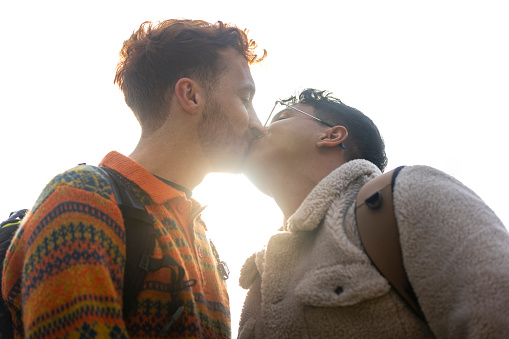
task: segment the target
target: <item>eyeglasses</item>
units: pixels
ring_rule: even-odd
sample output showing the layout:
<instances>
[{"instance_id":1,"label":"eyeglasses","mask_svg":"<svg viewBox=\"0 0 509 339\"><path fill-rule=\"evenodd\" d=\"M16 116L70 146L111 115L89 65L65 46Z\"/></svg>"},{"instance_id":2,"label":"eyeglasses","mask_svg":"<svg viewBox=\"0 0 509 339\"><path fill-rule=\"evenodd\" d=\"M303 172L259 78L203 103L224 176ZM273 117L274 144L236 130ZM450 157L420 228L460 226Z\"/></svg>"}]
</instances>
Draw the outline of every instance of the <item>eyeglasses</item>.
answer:
<instances>
[{"instance_id":1,"label":"eyeglasses","mask_svg":"<svg viewBox=\"0 0 509 339\"><path fill-rule=\"evenodd\" d=\"M265 124L264 123L264 127L268 127L266 126L270 125L269 122L278 104L285 106L290 109L301 113L325 125L330 127L334 127L334 125L329 124L318 118L312 115L294 107L290 106L287 104L279 100L277 100Z\"/></svg>"}]
</instances>

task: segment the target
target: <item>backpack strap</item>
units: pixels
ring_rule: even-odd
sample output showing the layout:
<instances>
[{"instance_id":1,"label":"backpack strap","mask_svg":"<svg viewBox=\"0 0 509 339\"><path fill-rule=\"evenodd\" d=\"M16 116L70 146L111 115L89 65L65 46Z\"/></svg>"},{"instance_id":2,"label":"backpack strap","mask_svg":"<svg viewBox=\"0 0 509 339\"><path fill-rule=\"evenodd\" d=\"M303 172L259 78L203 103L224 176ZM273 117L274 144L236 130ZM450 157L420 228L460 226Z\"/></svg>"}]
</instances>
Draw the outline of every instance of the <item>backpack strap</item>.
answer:
<instances>
[{"instance_id":1,"label":"backpack strap","mask_svg":"<svg viewBox=\"0 0 509 339\"><path fill-rule=\"evenodd\" d=\"M172 294L172 312L179 311L179 301L178 294L185 286L184 282L185 272L182 266L169 256L165 256L161 259L156 259L152 257L155 245L156 237L153 220L141 202L134 194L127 184L123 176L117 172L109 168L103 167L94 167L101 171L110 181L114 194L123 217L126 235L126 259L124 276L123 297L123 314L125 319L134 307L136 299L143 288L143 285L148 272L154 272L164 267L170 268L172 277L171 296Z\"/></svg>"},{"instance_id":2,"label":"backpack strap","mask_svg":"<svg viewBox=\"0 0 509 339\"><path fill-rule=\"evenodd\" d=\"M17 211L11 212L8 219L0 223L0 228L2 228L10 226L19 226L22 220L28 212L28 209L22 209Z\"/></svg>"},{"instance_id":3,"label":"backpack strap","mask_svg":"<svg viewBox=\"0 0 509 339\"><path fill-rule=\"evenodd\" d=\"M366 183L358 193L356 204L356 217L360 238L367 254L377 269L408 304L421 318L425 318L423 313L418 303L417 298L409 281L404 267L402 255L398 228L394 210L393 197L393 188L397 176L404 165L384 174Z\"/></svg>"},{"instance_id":4,"label":"backpack strap","mask_svg":"<svg viewBox=\"0 0 509 339\"><path fill-rule=\"evenodd\" d=\"M21 210L10 213L9 218L6 220L0 223L0 284L3 280L3 266L7 251L13 238L28 210L26 209ZM14 329L10 311L4 299L0 296L0 338L14 338Z\"/></svg>"}]
</instances>

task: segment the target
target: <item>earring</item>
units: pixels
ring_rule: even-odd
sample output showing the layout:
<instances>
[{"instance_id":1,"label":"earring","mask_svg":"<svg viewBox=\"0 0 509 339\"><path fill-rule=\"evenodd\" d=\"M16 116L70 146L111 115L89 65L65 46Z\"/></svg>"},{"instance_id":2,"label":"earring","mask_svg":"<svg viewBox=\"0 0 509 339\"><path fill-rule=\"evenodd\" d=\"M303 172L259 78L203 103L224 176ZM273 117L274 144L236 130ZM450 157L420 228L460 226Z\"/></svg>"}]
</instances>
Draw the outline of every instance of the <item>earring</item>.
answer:
<instances>
[{"instance_id":1,"label":"earring","mask_svg":"<svg viewBox=\"0 0 509 339\"><path fill-rule=\"evenodd\" d=\"M345 149L347 148L345 147L344 143L340 143L339 147L340 145L340 148Z\"/></svg>"}]
</instances>

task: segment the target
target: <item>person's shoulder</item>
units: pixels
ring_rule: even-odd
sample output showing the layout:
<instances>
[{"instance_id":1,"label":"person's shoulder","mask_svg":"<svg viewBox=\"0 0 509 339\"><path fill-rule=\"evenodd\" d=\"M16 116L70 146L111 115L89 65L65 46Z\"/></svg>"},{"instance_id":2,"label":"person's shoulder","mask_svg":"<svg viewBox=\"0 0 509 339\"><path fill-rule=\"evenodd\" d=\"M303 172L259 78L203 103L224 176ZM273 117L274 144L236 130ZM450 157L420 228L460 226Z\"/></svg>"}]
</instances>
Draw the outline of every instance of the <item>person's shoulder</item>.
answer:
<instances>
[{"instance_id":1,"label":"person's shoulder","mask_svg":"<svg viewBox=\"0 0 509 339\"><path fill-rule=\"evenodd\" d=\"M406 176L410 176L414 178L424 178L432 176L449 176L448 174L436 168L430 166L424 165L411 165L409 166L404 166L400 172L401 176L402 177Z\"/></svg>"},{"instance_id":2,"label":"person's shoulder","mask_svg":"<svg viewBox=\"0 0 509 339\"><path fill-rule=\"evenodd\" d=\"M39 197L34 207L34 211L39 206L50 196L57 192L64 193L66 194L71 191L76 193L81 192L86 192L96 194L101 197L109 200L112 194L109 178L104 174L102 170L94 166L84 165L79 165L56 175L46 186Z\"/></svg>"},{"instance_id":3,"label":"person's shoulder","mask_svg":"<svg viewBox=\"0 0 509 339\"><path fill-rule=\"evenodd\" d=\"M84 165L79 165L55 176L48 185L50 189L61 186L68 186L77 189L87 191L92 193L96 193L107 198L111 193L111 188L109 180L102 171L102 170L94 166Z\"/></svg>"},{"instance_id":4,"label":"person's shoulder","mask_svg":"<svg viewBox=\"0 0 509 339\"><path fill-rule=\"evenodd\" d=\"M414 165L412 166L407 166L403 167L395 182L395 189L414 190L431 190L436 189L440 190L449 189L453 187L460 188L469 189L457 179L451 175L443 171L436 168L424 165Z\"/></svg>"},{"instance_id":5,"label":"person's shoulder","mask_svg":"<svg viewBox=\"0 0 509 339\"><path fill-rule=\"evenodd\" d=\"M394 186L394 197L396 205L400 207L406 206L414 211L420 210L423 213L429 213L431 209L437 211L443 209L452 210L459 206L479 209L484 203L476 193L453 176L443 171L429 166L421 165L403 167L396 179Z\"/></svg>"}]
</instances>

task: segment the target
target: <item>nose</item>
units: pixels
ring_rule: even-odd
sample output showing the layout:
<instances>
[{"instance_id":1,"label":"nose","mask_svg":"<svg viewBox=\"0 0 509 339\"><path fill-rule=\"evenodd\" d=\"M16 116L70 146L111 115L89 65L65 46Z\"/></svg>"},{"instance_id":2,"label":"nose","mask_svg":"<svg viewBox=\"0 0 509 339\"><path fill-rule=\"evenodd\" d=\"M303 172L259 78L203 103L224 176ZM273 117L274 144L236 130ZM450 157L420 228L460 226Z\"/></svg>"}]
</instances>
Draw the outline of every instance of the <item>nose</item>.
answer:
<instances>
[{"instance_id":1,"label":"nose","mask_svg":"<svg viewBox=\"0 0 509 339\"><path fill-rule=\"evenodd\" d=\"M253 139L257 139L262 137L265 136L266 131L265 130L265 129L256 115L250 119L249 122L249 129L251 133L251 135Z\"/></svg>"}]
</instances>

